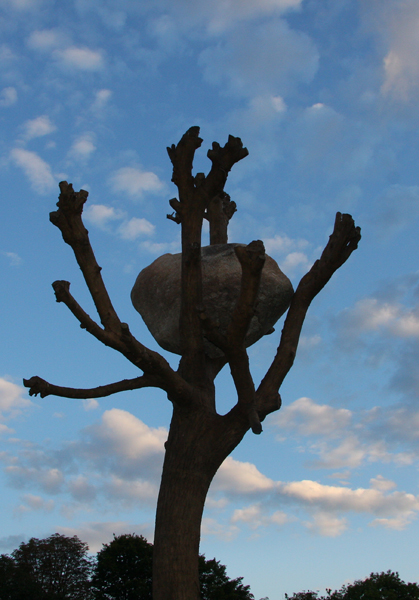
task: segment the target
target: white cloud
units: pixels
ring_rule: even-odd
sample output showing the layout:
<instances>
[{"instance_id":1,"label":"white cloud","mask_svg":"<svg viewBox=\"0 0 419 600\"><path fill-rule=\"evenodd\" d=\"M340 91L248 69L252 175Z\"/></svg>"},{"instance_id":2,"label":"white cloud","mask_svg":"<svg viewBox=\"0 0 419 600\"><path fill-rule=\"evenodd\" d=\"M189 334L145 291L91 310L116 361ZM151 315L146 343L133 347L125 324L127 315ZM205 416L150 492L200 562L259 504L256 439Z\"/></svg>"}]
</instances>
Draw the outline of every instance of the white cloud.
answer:
<instances>
[{"instance_id":1,"label":"white cloud","mask_svg":"<svg viewBox=\"0 0 419 600\"><path fill-rule=\"evenodd\" d=\"M250 494L271 491L274 486L274 482L259 471L254 464L246 462L241 462L236 460L231 457L227 457L216 474L211 489L215 491L221 491L233 494Z\"/></svg>"},{"instance_id":2,"label":"white cloud","mask_svg":"<svg viewBox=\"0 0 419 600\"><path fill-rule=\"evenodd\" d=\"M229 526L224 523L219 523L216 519L208 517L203 517L201 527L201 535L205 537L210 535L218 538L226 542L230 541L236 537L239 532L239 528L235 526L229 525Z\"/></svg>"},{"instance_id":3,"label":"white cloud","mask_svg":"<svg viewBox=\"0 0 419 600\"><path fill-rule=\"evenodd\" d=\"M125 213L122 211L109 206L98 204L89 204L85 209L83 213L85 220L103 229L107 227L108 223L115 220L119 220L124 218Z\"/></svg>"},{"instance_id":4,"label":"white cloud","mask_svg":"<svg viewBox=\"0 0 419 600\"><path fill-rule=\"evenodd\" d=\"M324 485L312 480L305 480L279 484L279 494L293 499L306 505L325 511L349 511L372 514L378 516L392 517L400 515L408 516L419 510L419 500L415 495L402 492L396 492L386 495L381 490L364 488L352 489L343 487Z\"/></svg>"},{"instance_id":5,"label":"white cloud","mask_svg":"<svg viewBox=\"0 0 419 600\"><path fill-rule=\"evenodd\" d=\"M150 428L140 420L130 413L126 411L116 408L107 411L103 414L101 423L90 427L87 430L94 441L95 447L100 446L106 447L106 452L120 459L134 460L137 461L155 455L162 458L164 450L163 445L167 438L167 431L164 427L156 428Z\"/></svg>"},{"instance_id":6,"label":"white cloud","mask_svg":"<svg viewBox=\"0 0 419 600\"><path fill-rule=\"evenodd\" d=\"M384 95L391 95L394 99L405 101L415 97L419 84L419 63L417 59L419 52L419 39L417 33L419 25L419 8L416 1L409 0L398 5L396 10L392 12L388 27L390 40L390 48L383 61L384 73L384 80L381 91Z\"/></svg>"},{"instance_id":7,"label":"white cloud","mask_svg":"<svg viewBox=\"0 0 419 600\"><path fill-rule=\"evenodd\" d=\"M91 109L94 114L104 109L108 103L112 95L112 91L108 89L102 89L97 91L95 95L95 99L92 105Z\"/></svg>"},{"instance_id":8,"label":"white cloud","mask_svg":"<svg viewBox=\"0 0 419 600\"><path fill-rule=\"evenodd\" d=\"M99 403L96 399L90 398L92 399L87 399L83 400L83 406L85 411L89 411L97 409L99 407Z\"/></svg>"},{"instance_id":9,"label":"white cloud","mask_svg":"<svg viewBox=\"0 0 419 600\"><path fill-rule=\"evenodd\" d=\"M309 37L303 33L290 29L285 20L273 19L266 24L251 27L244 26L232 32L225 41L204 50L200 56L200 63L204 70L204 78L210 83L218 85L227 85L230 91L245 97L263 96L267 94L285 96L301 83L309 83L317 72L319 58L317 50Z\"/></svg>"},{"instance_id":10,"label":"white cloud","mask_svg":"<svg viewBox=\"0 0 419 600\"><path fill-rule=\"evenodd\" d=\"M95 51L85 47L70 46L64 49L58 49L54 51L53 55L63 66L84 71L97 71L103 69L104 65L104 60L102 51Z\"/></svg>"},{"instance_id":11,"label":"white cloud","mask_svg":"<svg viewBox=\"0 0 419 600\"><path fill-rule=\"evenodd\" d=\"M322 435L333 436L345 429L351 424L352 414L348 409L337 409L327 405L322 405L315 403L311 398L303 397L293 402L290 406L283 407L274 421L275 425L288 432L293 431L301 435Z\"/></svg>"},{"instance_id":12,"label":"white cloud","mask_svg":"<svg viewBox=\"0 0 419 600\"><path fill-rule=\"evenodd\" d=\"M414 516L401 516L393 518L379 518L374 520L369 524L372 526L381 526L390 529L400 531L405 529L410 523L413 517Z\"/></svg>"},{"instance_id":13,"label":"white cloud","mask_svg":"<svg viewBox=\"0 0 419 600\"><path fill-rule=\"evenodd\" d=\"M97 491L95 487L87 477L82 475L80 475L73 479L68 482L68 488L71 495L76 501L83 502L90 502L95 499L97 495Z\"/></svg>"},{"instance_id":14,"label":"white cloud","mask_svg":"<svg viewBox=\"0 0 419 600\"><path fill-rule=\"evenodd\" d=\"M308 259L307 255L303 250L307 248L309 244L305 239L292 239L285 235L276 234L273 238L264 238L264 243L267 254L271 256L277 260L281 269L284 273L289 275L293 274L297 271L306 272L311 266L312 262Z\"/></svg>"},{"instance_id":15,"label":"white cloud","mask_svg":"<svg viewBox=\"0 0 419 600\"><path fill-rule=\"evenodd\" d=\"M154 507L157 499L159 488L157 481L155 482L148 481L144 479L128 480L112 475L109 481L105 483L105 485L107 496L122 503L126 506L138 505L139 501L143 505L145 503Z\"/></svg>"},{"instance_id":16,"label":"white cloud","mask_svg":"<svg viewBox=\"0 0 419 600\"><path fill-rule=\"evenodd\" d=\"M0 107L9 107L13 105L17 102L17 92L15 88L11 86L5 88L3 88L0 93Z\"/></svg>"},{"instance_id":17,"label":"white cloud","mask_svg":"<svg viewBox=\"0 0 419 600\"><path fill-rule=\"evenodd\" d=\"M283 408L273 422L280 431L279 441L283 441L287 437L307 437L303 442L304 451L318 458L307 460L306 465L312 468L330 469L355 468L366 462L393 462L397 464L411 464L415 455L414 447L407 452L390 452L391 447L397 447L401 443L416 443L419 437L414 437L419 417L404 409L386 411L383 415L378 408L373 411L354 413L346 409L339 409L326 405L321 405L308 398L301 398L290 405ZM408 433L413 431L413 437Z\"/></svg>"},{"instance_id":18,"label":"white cloud","mask_svg":"<svg viewBox=\"0 0 419 600\"><path fill-rule=\"evenodd\" d=\"M299 351L312 349L320 344L322 340L321 336L317 334L310 336L306 336L302 335L300 338L298 347Z\"/></svg>"},{"instance_id":19,"label":"white cloud","mask_svg":"<svg viewBox=\"0 0 419 600\"><path fill-rule=\"evenodd\" d=\"M142 169L134 167L123 167L113 173L110 179L110 182L114 191L117 192L125 193L134 198L139 198L143 197L145 193L160 193L165 189L165 185L153 172L143 171Z\"/></svg>"},{"instance_id":20,"label":"white cloud","mask_svg":"<svg viewBox=\"0 0 419 600\"><path fill-rule=\"evenodd\" d=\"M114 533L117 536L128 532L140 534L152 541L153 529L152 524L148 523L135 524L125 521L111 521L109 522L97 522L85 523L78 528L58 527L58 532L65 535L70 536L76 535L88 544L90 552L95 553L102 549L102 544L109 543L113 538Z\"/></svg>"},{"instance_id":21,"label":"white cloud","mask_svg":"<svg viewBox=\"0 0 419 600\"><path fill-rule=\"evenodd\" d=\"M377 475L377 477L370 480L370 484L373 489L377 489L377 490L385 492L395 488L396 486L395 482L392 481L387 479L380 475Z\"/></svg>"},{"instance_id":22,"label":"white cloud","mask_svg":"<svg viewBox=\"0 0 419 600\"><path fill-rule=\"evenodd\" d=\"M302 272L307 272L311 266L312 263L310 262L305 254L301 252L293 252L288 254L284 260L280 262L280 267L283 272L287 274L294 273L298 269Z\"/></svg>"},{"instance_id":23,"label":"white cloud","mask_svg":"<svg viewBox=\"0 0 419 600\"><path fill-rule=\"evenodd\" d=\"M158 255L165 253L179 253L181 250L180 240L176 240L172 242L163 243L156 242L152 242L148 240L141 242L140 247L151 254Z\"/></svg>"},{"instance_id":24,"label":"white cloud","mask_svg":"<svg viewBox=\"0 0 419 600\"><path fill-rule=\"evenodd\" d=\"M0 378L0 418L17 416L21 411L21 409L25 408L31 405L31 401L23 397L25 389L4 378Z\"/></svg>"},{"instance_id":25,"label":"white cloud","mask_svg":"<svg viewBox=\"0 0 419 600\"><path fill-rule=\"evenodd\" d=\"M32 32L27 41L27 45L31 49L43 52L51 52L52 57L65 68L91 72L103 70L105 63L102 49L94 50L88 47L81 47L72 45L70 37L66 31L55 29L45 29Z\"/></svg>"},{"instance_id":26,"label":"white cloud","mask_svg":"<svg viewBox=\"0 0 419 600\"><path fill-rule=\"evenodd\" d=\"M114 231L121 239L133 241L142 236L150 236L154 234L155 226L144 218L133 217L128 220L124 211L108 206L91 204L84 210L85 220L104 230L108 230L109 224L114 221L122 220L120 226Z\"/></svg>"},{"instance_id":27,"label":"white cloud","mask_svg":"<svg viewBox=\"0 0 419 600\"><path fill-rule=\"evenodd\" d=\"M11 157L15 164L21 168L22 168L26 176L29 180L32 188L39 194L45 194L54 189L56 185L56 181L51 172L51 168L37 153L20 148L14 148L11 152Z\"/></svg>"},{"instance_id":28,"label":"white cloud","mask_svg":"<svg viewBox=\"0 0 419 600\"><path fill-rule=\"evenodd\" d=\"M50 50L60 46L67 41L67 37L65 33L57 29L51 29L47 30L36 30L31 33L27 41L27 44L30 49L39 50L41 51Z\"/></svg>"},{"instance_id":29,"label":"white cloud","mask_svg":"<svg viewBox=\"0 0 419 600\"><path fill-rule=\"evenodd\" d=\"M19 266L22 262L22 258L17 254L13 252L2 252L2 254L8 258L11 266Z\"/></svg>"},{"instance_id":30,"label":"white cloud","mask_svg":"<svg viewBox=\"0 0 419 600\"><path fill-rule=\"evenodd\" d=\"M235 509L231 519L233 523L244 522L252 529L256 529L260 527L269 527L273 525L280 526L284 525L292 520L285 512L278 510L271 514L265 514L261 504L254 504L242 509Z\"/></svg>"},{"instance_id":31,"label":"white cloud","mask_svg":"<svg viewBox=\"0 0 419 600\"><path fill-rule=\"evenodd\" d=\"M276 234L273 238L267 238L263 240L266 250L269 255L280 255L287 254L291 251L297 250L302 250L308 246L308 241L301 239L292 239L285 235Z\"/></svg>"},{"instance_id":32,"label":"white cloud","mask_svg":"<svg viewBox=\"0 0 419 600\"><path fill-rule=\"evenodd\" d=\"M56 131L56 127L51 121L47 115L43 115L31 120L26 121L23 125L23 129L24 131L23 136L26 141L39 137L42 137Z\"/></svg>"},{"instance_id":33,"label":"white cloud","mask_svg":"<svg viewBox=\"0 0 419 600\"><path fill-rule=\"evenodd\" d=\"M212 12L208 29L213 33L221 32L224 29L240 20L251 19L261 16L284 12L290 9L295 9L301 6L302 0L229 0L225 1L219 0L213 3Z\"/></svg>"},{"instance_id":34,"label":"white cloud","mask_svg":"<svg viewBox=\"0 0 419 600\"><path fill-rule=\"evenodd\" d=\"M54 508L54 502L52 499L46 500L40 496L35 495L31 494L27 494L22 497L24 504L19 505L14 511L18 515L33 511L38 511L51 512Z\"/></svg>"},{"instance_id":35,"label":"white cloud","mask_svg":"<svg viewBox=\"0 0 419 600\"><path fill-rule=\"evenodd\" d=\"M307 528L314 533L327 537L336 537L342 534L348 527L348 523L346 518L340 518L324 512L320 512L315 514L312 520L304 523Z\"/></svg>"},{"instance_id":36,"label":"white cloud","mask_svg":"<svg viewBox=\"0 0 419 600\"><path fill-rule=\"evenodd\" d=\"M270 16L276 16L290 10L294 10L300 7L302 0L216 0L209 2L201 0L191 3L186 0L181 0L175 3L165 0L166 8L171 14L172 19L177 22L177 27L183 29L194 28L198 25L203 25L208 33L212 35L220 34L244 21Z\"/></svg>"},{"instance_id":37,"label":"white cloud","mask_svg":"<svg viewBox=\"0 0 419 600\"><path fill-rule=\"evenodd\" d=\"M5 472L9 477L13 485L18 489L27 487L38 486L46 493L53 494L57 494L61 491L64 481L64 474L59 468L33 467L28 467L16 465L10 465L5 468Z\"/></svg>"},{"instance_id":38,"label":"white cloud","mask_svg":"<svg viewBox=\"0 0 419 600\"><path fill-rule=\"evenodd\" d=\"M94 142L94 135L90 131L79 136L74 142L71 147L69 152L69 156L77 160L87 160L96 149Z\"/></svg>"},{"instance_id":39,"label":"white cloud","mask_svg":"<svg viewBox=\"0 0 419 600\"><path fill-rule=\"evenodd\" d=\"M359 335L366 332L383 330L395 337L402 338L415 338L419 337L419 314L417 308L411 309L405 307L398 303L384 301L374 297L369 297L358 301L352 309L348 309L342 313L342 327L346 332L352 336Z\"/></svg>"},{"instance_id":40,"label":"white cloud","mask_svg":"<svg viewBox=\"0 0 419 600\"><path fill-rule=\"evenodd\" d=\"M141 236L148 236L153 235L155 230L155 226L145 219L141 218L134 217L129 220L122 223L118 230L120 236L124 239L130 240L134 240Z\"/></svg>"}]
</instances>

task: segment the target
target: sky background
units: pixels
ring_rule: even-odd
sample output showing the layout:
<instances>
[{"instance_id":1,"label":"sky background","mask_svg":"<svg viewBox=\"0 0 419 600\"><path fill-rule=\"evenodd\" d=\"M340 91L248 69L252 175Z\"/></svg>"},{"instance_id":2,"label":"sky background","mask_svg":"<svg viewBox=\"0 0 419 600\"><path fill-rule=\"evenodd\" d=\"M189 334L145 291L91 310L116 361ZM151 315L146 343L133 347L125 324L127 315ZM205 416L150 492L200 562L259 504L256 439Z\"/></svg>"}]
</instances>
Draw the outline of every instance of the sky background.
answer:
<instances>
[{"instance_id":1,"label":"sky background","mask_svg":"<svg viewBox=\"0 0 419 600\"><path fill-rule=\"evenodd\" d=\"M58 279L70 280L74 297L94 317L94 310L73 255L47 217L55 208L61 179L90 192L84 218L108 289L120 317L144 344L159 349L130 303L130 292L139 271L165 252L179 252L179 227L165 216L172 211L167 201L176 195L166 149L192 125L200 125L204 144L196 154L195 171L209 171L206 152L214 140L224 145L229 134L241 137L250 155L234 167L225 188L239 207L231 222L229 241L246 243L259 238L295 285L321 252L332 230L336 211L349 212L363 231L360 246L314 301L306 321L295 365L282 387L283 408L266 419L262 436L248 434L214 479L204 516L201 551L226 563L230 577L243 576L257 599L283 600L285 592L332 589L376 571L397 570L404 581L418 581L419 333L418 219L419 91L419 2L413 0L99 0L0 0L0 169L2 192L0 230L1 305L0 424L1 443L0 552L11 552L21 541L58 532L81 537L94 553L115 534L135 532L152 540L154 512L171 405L160 390L141 390L95 401L29 398L21 380L36 375L61 386L91 387L138 375L132 364L85 333L64 305L56 303L51 284ZM274 355L281 323L275 332L250 349L252 372L259 383ZM236 402L228 372L219 374L217 398L220 413ZM178 357L161 351L174 367Z\"/></svg>"}]
</instances>

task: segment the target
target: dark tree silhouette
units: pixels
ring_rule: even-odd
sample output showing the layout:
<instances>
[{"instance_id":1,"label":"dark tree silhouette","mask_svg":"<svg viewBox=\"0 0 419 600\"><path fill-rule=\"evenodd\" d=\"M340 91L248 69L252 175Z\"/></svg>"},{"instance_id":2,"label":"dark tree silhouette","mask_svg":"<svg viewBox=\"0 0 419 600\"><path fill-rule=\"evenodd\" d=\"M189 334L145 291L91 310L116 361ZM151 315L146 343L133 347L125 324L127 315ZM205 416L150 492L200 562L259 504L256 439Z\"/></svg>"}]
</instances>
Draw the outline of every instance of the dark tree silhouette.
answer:
<instances>
[{"instance_id":1,"label":"dark tree silhouette","mask_svg":"<svg viewBox=\"0 0 419 600\"><path fill-rule=\"evenodd\" d=\"M92 581L93 600L152 600L152 567L153 545L143 537L135 534L124 534L115 537L109 544L104 544L102 549L98 552ZM199 577L202 600L254 600L249 587L242 584L242 577L230 579L227 574L225 566L215 559L207 560L202 554L199 558Z\"/></svg>"},{"instance_id":2,"label":"dark tree silhouette","mask_svg":"<svg viewBox=\"0 0 419 600\"><path fill-rule=\"evenodd\" d=\"M92 580L93 596L95 600L152 600L152 564L153 546L144 537L133 534L123 534L115 537L109 544L104 544L101 550L97 553L95 566Z\"/></svg>"},{"instance_id":3,"label":"dark tree silhouette","mask_svg":"<svg viewBox=\"0 0 419 600\"><path fill-rule=\"evenodd\" d=\"M10 556L2 555L0 562L0 600L88 600L90 593L91 560L87 556L88 546L80 540L77 536L69 537L56 533L45 539L31 538L27 543L23 542Z\"/></svg>"},{"instance_id":4,"label":"dark tree silhouette","mask_svg":"<svg viewBox=\"0 0 419 600\"><path fill-rule=\"evenodd\" d=\"M419 600L419 587L417 583L406 583L401 580L397 572L388 571L380 573L371 573L369 577L363 580L358 580L351 584L345 585L338 591L328 593L327 599L334 600L415 600Z\"/></svg>"},{"instance_id":5,"label":"dark tree silhouette","mask_svg":"<svg viewBox=\"0 0 419 600\"><path fill-rule=\"evenodd\" d=\"M76 193L66 181L61 183L58 210L50 214L50 221L59 228L65 241L72 248L100 317L101 326L87 314L70 293L70 283L58 280L53 285L57 301L65 303L82 327L104 344L120 352L143 373L139 377L89 389L77 389L53 385L38 377L23 381L33 395L54 395L72 398L95 398L112 394L122 390L156 387L165 391L173 406L173 414L167 442L156 516L153 576L153 600L194 600L199 598L198 561L201 519L205 501L210 484L219 467L250 429L258 435L262 430L261 424L267 415L279 409L281 404L279 389L294 361L301 329L310 303L356 248L360 239L360 231L350 215L337 213L333 232L321 256L302 279L293 296L284 325L277 353L264 378L256 390L250 371L246 343L246 335L258 301L258 292L266 255L261 241L234 249L242 271L241 284L228 326L223 329L205 308L201 262L201 237L203 218L209 220L211 244L226 244L227 226L236 206L223 191L230 168L248 154L240 139L230 136L224 148L215 142L207 154L212 164L209 174L192 174L194 154L201 144L198 127L191 127L177 144L167 149L173 168L173 181L178 188L179 198L169 201L175 212L169 217L181 226L182 247L179 327L180 331L181 359L176 372L160 354L147 348L133 336L127 324L120 321L109 297L81 217L88 194L84 189ZM237 392L237 401L227 414L219 415L216 409L214 379L228 362ZM206 352L208 341L219 350L215 357Z\"/></svg>"},{"instance_id":6,"label":"dark tree silhouette","mask_svg":"<svg viewBox=\"0 0 419 600\"><path fill-rule=\"evenodd\" d=\"M371 573L370 576L362 580L356 580L354 583L342 586L339 590L332 591L328 588L326 596L319 596L319 593L311 591L294 593L292 596L285 595L286 600L419 600L419 587L417 583L406 583L401 580L397 572L388 571L379 573Z\"/></svg>"}]
</instances>

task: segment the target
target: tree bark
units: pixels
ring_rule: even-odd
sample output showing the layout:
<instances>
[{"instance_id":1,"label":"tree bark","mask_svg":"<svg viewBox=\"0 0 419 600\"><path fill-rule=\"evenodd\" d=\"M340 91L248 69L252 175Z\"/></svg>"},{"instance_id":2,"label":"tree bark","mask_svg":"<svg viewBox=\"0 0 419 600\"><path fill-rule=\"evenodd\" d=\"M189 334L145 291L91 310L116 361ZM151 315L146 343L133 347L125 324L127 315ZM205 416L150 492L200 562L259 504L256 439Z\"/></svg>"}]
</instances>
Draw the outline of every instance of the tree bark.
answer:
<instances>
[{"instance_id":1,"label":"tree bark","mask_svg":"<svg viewBox=\"0 0 419 600\"><path fill-rule=\"evenodd\" d=\"M240 442L249 427L245 413L222 417L214 412L201 410L187 411L175 407L168 437L156 514L153 560L153 600L196 600L200 599L198 568L198 562L201 524L205 501L212 479L224 460Z\"/></svg>"}]
</instances>

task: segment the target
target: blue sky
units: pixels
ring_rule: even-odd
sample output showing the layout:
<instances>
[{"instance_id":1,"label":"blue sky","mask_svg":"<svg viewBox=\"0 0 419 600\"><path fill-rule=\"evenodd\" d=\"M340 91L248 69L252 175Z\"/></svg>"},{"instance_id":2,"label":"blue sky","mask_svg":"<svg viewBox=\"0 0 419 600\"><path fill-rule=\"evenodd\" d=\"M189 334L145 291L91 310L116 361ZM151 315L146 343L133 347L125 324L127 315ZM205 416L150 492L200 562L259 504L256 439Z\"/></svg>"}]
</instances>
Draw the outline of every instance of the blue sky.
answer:
<instances>
[{"instance_id":1,"label":"blue sky","mask_svg":"<svg viewBox=\"0 0 419 600\"><path fill-rule=\"evenodd\" d=\"M201 551L226 563L230 576L243 576L258 599L282 600L285 592L336 587L374 571L398 570L404 580L417 581L419 417L418 395L419 305L418 237L419 191L417 168L419 149L419 4L414 0L121 0L117 3L103 0L0 0L0 169L2 185L0 236L2 343L0 370L1 498L0 552L10 552L23 540L55 533L76 534L95 552L116 533L135 532L152 538L154 509L171 408L161 391L142 390L97 401L28 398L21 380L36 374L58 385L89 387L136 376L133 366L83 332L63 304L56 304L51 284L56 279L70 280L73 294L92 317L95 312L70 249L48 220L62 179L90 192L84 218L106 283L120 317L148 347L159 349L130 303L130 292L139 271L163 253L179 251L179 227L165 218L175 191L166 149L192 125L200 125L204 143L195 160L196 171L208 171L206 152L214 140L224 145L229 134L241 137L250 154L232 169L226 189L239 206L230 226L230 241L246 243L259 238L295 285L318 256L332 230L336 211L350 212L363 230L360 246L311 306L296 362L282 389L283 409L266 420L262 436L249 435L221 468L211 489L204 518ZM278 342L278 331L249 349L256 383L270 364ZM219 375L217 400L221 413L236 401L228 372ZM174 366L177 357L161 351Z\"/></svg>"}]
</instances>

